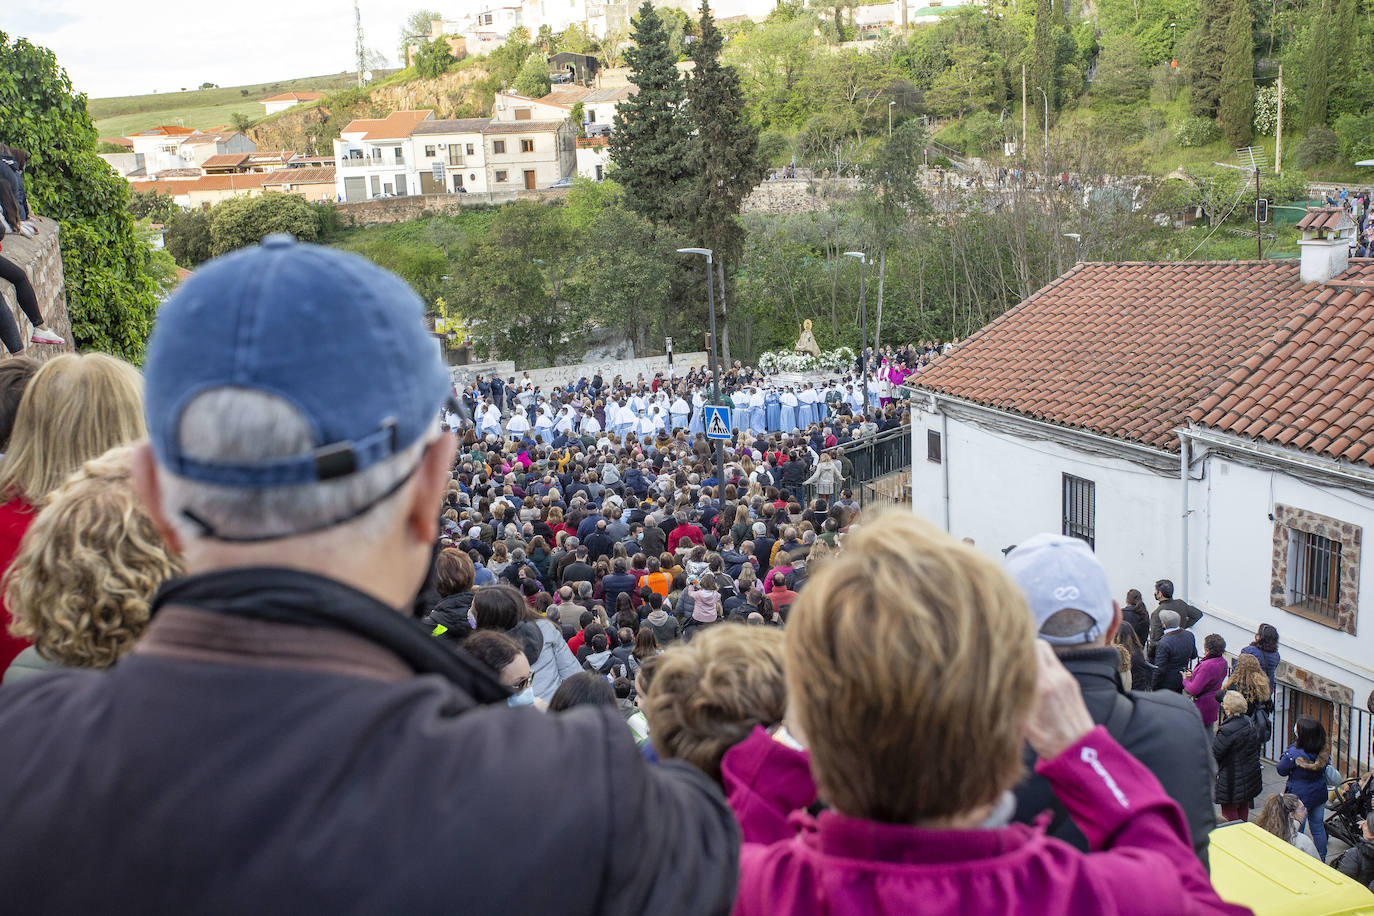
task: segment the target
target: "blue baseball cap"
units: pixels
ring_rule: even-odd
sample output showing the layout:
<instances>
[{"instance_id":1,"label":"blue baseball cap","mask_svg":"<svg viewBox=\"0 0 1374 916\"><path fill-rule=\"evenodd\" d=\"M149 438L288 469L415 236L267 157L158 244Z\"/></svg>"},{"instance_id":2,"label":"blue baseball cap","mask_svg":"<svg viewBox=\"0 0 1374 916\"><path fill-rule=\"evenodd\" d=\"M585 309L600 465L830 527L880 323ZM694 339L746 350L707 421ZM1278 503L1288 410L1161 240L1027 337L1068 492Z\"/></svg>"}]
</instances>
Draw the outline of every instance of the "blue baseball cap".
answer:
<instances>
[{"instance_id":1,"label":"blue baseball cap","mask_svg":"<svg viewBox=\"0 0 1374 916\"><path fill-rule=\"evenodd\" d=\"M161 307L147 350L144 370L146 415L151 445L160 464L173 474L203 483L245 490L291 486L344 477L363 470L412 445L431 428L453 389L437 345L423 323L423 303L404 281L363 258L331 248L299 243L289 235L272 235L260 244L204 264ZM304 454L263 461L227 461L187 456L181 449L179 431L184 410L198 395L222 388L252 389L279 397L295 407L312 428L315 447Z\"/></svg>"},{"instance_id":2,"label":"blue baseball cap","mask_svg":"<svg viewBox=\"0 0 1374 916\"><path fill-rule=\"evenodd\" d=\"M1087 543L1077 538L1045 533L1035 535L1008 552L1005 559L1005 569L1022 590L1035 620L1037 633L1050 617L1062 610L1075 609L1090 616L1095 623L1082 633L1069 636L1053 636L1040 634L1039 638L1057 646L1082 645L1101 637L1111 625L1115 611L1104 569Z\"/></svg>"}]
</instances>

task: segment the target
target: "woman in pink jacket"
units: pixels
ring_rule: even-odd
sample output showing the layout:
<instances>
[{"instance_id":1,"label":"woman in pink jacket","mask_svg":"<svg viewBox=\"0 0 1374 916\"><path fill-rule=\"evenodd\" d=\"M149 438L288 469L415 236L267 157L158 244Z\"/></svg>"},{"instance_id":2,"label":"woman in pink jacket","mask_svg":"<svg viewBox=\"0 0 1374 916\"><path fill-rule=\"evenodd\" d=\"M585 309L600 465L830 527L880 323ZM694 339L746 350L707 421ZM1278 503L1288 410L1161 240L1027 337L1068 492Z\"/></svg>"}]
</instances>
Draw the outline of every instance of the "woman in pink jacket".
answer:
<instances>
[{"instance_id":1,"label":"woman in pink jacket","mask_svg":"<svg viewBox=\"0 0 1374 916\"><path fill-rule=\"evenodd\" d=\"M1204 724L1209 730L1213 728L1219 717L1220 704L1217 692L1227 678L1228 666L1224 657L1225 641L1219 634L1210 634L1204 638L1204 656L1191 673L1184 676L1184 691L1193 698Z\"/></svg>"},{"instance_id":2,"label":"woman in pink jacket","mask_svg":"<svg viewBox=\"0 0 1374 916\"><path fill-rule=\"evenodd\" d=\"M1180 914L1249 912L1219 900L1193 850L1183 815L1152 775L1091 720L1076 684L1046 643L1035 640L1032 617L1018 588L991 560L905 512L867 522L850 533L842 553L819 570L795 606L786 632L787 724L758 729L724 755L721 776L744 835L736 914L994 913L999 914ZM1095 850L1086 854L1045 834L1044 825L1010 824L1010 789L1021 776L1021 748L1027 739L1041 759L1035 769L1047 777ZM818 797L829 807L814 819L804 812Z\"/></svg>"}]
</instances>

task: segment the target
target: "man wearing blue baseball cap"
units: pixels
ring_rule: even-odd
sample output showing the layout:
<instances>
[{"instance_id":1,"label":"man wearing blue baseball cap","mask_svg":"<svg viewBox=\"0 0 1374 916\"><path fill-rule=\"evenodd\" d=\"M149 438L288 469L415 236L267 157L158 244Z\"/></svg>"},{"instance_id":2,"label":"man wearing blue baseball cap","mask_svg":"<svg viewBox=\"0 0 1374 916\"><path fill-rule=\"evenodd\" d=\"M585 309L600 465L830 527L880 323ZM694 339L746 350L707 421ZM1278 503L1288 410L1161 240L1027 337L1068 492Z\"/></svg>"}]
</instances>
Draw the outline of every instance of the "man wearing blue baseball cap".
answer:
<instances>
[{"instance_id":1,"label":"man wearing blue baseball cap","mask_svg":"<svg viewBox=\"0 0 1374 916\"><path fill-rule=\"evenodd\" d=\"M1041 639L1046 640L1078 683L1090 715L1157 777L1167 793L1178 803L1187 818L1196 853L1206 866L1209 835L1215 824L1212 790L1215 767L1209 738L1194 704L1174 693L1125 691L1117 673L1121 658L1112 642L1121 623L1120 606L1113 600L1104 569L1086 541L1054 534L1038 534L1006 552L1006 570L1023 590ZM1013 819L1030 824L1046 809L1053 811L1048 833L1087 851L1087 842L1054 795L1047 780L1034 774L1035 754L1027 747L1028 777L1016 788L1017 808Z\"/></svg>"},{"instance_id":2,"label":"man wearing blue baseball cap","mask_svg":"<svg viewBox=\"0 0 1374 916\"><path fill-rule=\"evenodd\" d=\"M585 707L556 716L506 705L510 693L478 662L427 636L405 614L428 571L455 446L437 420L451 392L447 372L422 322L422 304L402 280L353 255L270 236L263 244L202 266L164 305L148 348L145 375L149 440L135 455L135 482L159 529L191 572L161 589L146 636L109 673L73 672L33 680L0 694L0 810L5 811L0 877L7 908L29 912L255 913L724 913L732 904L739 841L734 819L709 780L685 766L647 767L615 709ZM551 763L584 773L575 793L548 777Z\"/></svg>"}]
</instances>

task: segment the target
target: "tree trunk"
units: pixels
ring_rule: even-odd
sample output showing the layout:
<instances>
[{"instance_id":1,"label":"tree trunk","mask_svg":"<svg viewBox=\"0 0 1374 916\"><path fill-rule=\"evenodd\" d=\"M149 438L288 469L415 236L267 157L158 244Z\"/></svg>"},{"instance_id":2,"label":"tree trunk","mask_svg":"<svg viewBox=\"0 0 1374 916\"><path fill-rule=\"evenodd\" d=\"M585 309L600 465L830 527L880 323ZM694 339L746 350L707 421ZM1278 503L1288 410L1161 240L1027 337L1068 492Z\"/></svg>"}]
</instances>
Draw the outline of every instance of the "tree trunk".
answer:
<instances>
[{"instance_id":1,"label":"tree trunk","mask_svg":"<svg viewBox=\"0 0 1374 916\"><path fill-rule=\"evenodd\" d=\"M728 311L726 297L726 280L725 267L723 260L717 263L720 286L720 323L719 327L720 345L720 358L723 371L731 362L730 353Z\"/></svg>"},{"instance_id":2,"label":"tree trunk","mask_svg":"<svg viewBox=\"0 0 1374 916\"><path fill-rule=\"evenodd\" d=\"M878 353L880 349L880 338L882 325L884 290L886 247L880 251L880 270L877 303L877 313L873 343L874 353Z\"/></svg>"}]
</instances>

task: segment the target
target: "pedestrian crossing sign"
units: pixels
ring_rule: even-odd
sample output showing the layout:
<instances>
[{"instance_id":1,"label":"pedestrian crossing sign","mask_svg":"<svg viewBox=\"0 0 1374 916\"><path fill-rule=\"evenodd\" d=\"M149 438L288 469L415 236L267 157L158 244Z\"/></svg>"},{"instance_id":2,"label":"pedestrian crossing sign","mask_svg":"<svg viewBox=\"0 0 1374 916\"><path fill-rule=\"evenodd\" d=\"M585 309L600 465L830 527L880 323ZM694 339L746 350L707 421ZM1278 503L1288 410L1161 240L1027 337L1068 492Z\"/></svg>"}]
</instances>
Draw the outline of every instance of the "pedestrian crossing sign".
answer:
<instances>
[{"instance_id":1,"label":"pedestrian crossing sign","mask_svg":"<svg viewBox=\"0 0 1374 916\"><path fill-rule=\"evenodd\" d=\"M725 406L704 405L704 425L707 438L715 440L729 440L732 436L729 420L729 408Z\"/></svg>"}]
</instances>

